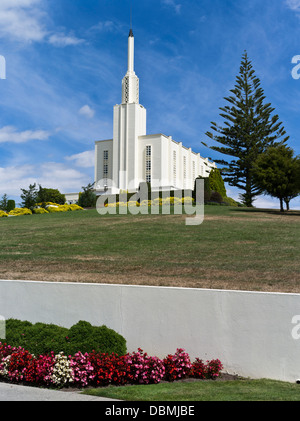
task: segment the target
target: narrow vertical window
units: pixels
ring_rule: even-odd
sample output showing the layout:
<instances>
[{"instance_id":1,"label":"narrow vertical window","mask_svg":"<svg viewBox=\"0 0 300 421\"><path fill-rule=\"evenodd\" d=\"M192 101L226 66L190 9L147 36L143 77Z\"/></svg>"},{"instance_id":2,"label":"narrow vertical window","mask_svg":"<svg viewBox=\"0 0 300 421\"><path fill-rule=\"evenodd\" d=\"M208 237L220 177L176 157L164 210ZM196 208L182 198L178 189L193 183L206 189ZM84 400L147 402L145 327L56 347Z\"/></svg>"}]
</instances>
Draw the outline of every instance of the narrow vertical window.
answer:
<instances>
[{"instance_id":1,"label":"narrow vertical window","mask_svg":"<svg viewBox=\"0 0 300 421\"><path fill-rule=\"evenodd\" d=\"M177 162L176 151L173 151L173 183L174 187L176 186L177 170Z\"/></svg>"},{"instance_id":2,"label":"narrow vertical window","mask_svg":"<svg viewBox=\"0 0 300 421\"><path fill-rule=\"evenodd\" d=\"M186 178L187 174L186 163L186 158L184 155L183 160L183 175L184 185L184 189L186 186Z\"/></svg>"},{"instance_id":3,"label":"narrow vertical window","mask_svg":"<svg viewBox=\"0 0 300 421\"><path fill-rule=\"evenodd\" d=\"M109 156L109 152L108 150L104 150L103 155L103 177L105 184L106 186L107 184L108 174L108 170L109 162L108 163Z\"/></svg>"},{"instance_id":4,"label":"narrow vertical window","mask_svg":"<svg viewBox=\"0 0 300 421\"><path fill-rule=\"evenodd\" d=\"M196 161L193 161L193 165L192 169L193 175L192 173L193 181L193 183L196 178L195 162Z\"/></svg>"},{"instance_id":5,"label":"narrow vertical window","mask_svg":"<svg viewBox=\"0 0 300 421\"><path fill-rule=\"evenodd\" d=\"M146 148L146 160L145 164L146 171L145 178L147 183L151 183L151 173L152 167L151 162L152 154L151 145L147 145Z\"/></svg>"}]
</instances>

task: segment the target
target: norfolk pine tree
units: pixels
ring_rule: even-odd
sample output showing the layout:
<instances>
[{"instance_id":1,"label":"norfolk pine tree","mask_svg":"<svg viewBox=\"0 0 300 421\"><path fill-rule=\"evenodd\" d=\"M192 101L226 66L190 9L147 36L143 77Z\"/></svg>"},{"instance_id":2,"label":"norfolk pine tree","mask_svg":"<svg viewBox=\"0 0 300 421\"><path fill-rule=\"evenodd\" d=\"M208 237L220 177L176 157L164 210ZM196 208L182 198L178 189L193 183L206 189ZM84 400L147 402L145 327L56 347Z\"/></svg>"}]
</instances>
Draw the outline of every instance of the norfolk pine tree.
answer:
<instances>
[{"instance_id":1,"label":"norfolk pine tree","mask_svg":"<svg viewBox=\"0 0 300 421\"><path fill-rule=\"evenodd\" d=\"M261 189L254 184L253 177L253 164L259 155L265 151L267 147L285 143L289 139L279 119L278 115L272 115L274 110L269 103L264 103L265 99L264 92L260 85L260 81L255 75L251 62L248 58L247 52L245 52L242 58L239 75L236 78L235 88L230 91L232 95L228 97L224 98L229 104L221 108L220 116L225 120L224 127L220 127L217 123L212 122L211 125L212 132L205 133L211 139L223 146L210 146L211 149L232 158L219 160L215 160L216 163L224 166L221 171L225 182L244 191L241 195L241 199L246 206L251 207L256 196L261 194Z\"/></svg>"}]
</instances>

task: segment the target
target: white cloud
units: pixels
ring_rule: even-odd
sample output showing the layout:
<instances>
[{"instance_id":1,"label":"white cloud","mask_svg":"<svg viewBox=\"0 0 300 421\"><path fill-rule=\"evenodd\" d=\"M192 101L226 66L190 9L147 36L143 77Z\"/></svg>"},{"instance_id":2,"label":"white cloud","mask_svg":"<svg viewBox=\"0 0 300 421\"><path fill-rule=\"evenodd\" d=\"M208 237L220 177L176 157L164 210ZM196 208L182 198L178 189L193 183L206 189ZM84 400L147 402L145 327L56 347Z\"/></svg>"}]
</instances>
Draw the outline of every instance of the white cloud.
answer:
<instances>
[{"instance_id":1,"label":"white cloud","mask_svg":"<svg viewBox=\"0 0 300 421\"><path fill-rule=\"evenodd\" d=\"M88 118L93 118L95 114L95 112L89 105L85 105L79 110L79 114L84 116Z\"/></svg>"},{"instance_id":2,"label":"white cloud","mask_svg":"<svg viewBox=\"0 0 300 421\"><path fill-rule=\"evenodd\" d=\"M71 34L66 35L64 32L58 32L51 30L47 27L48 15L43 9L44 0L0 0L0 37L7 37L12 40L20 42L46 42L57 47L74 46L86 42L82 39L78 39L75 35Z\"/></svg>"},{"instance_id":3,"label":"white cloud","mask_svg":"<svg viewBox=\"0 0 300 421\"><path fill-rule=\"evenodd\" d=\"M81 153L72 155L65 158L68 161L73 161L74 163L77 167L86 168L90 168L94 167L95 163L95 151L93 150L89 150L91 151L86 151Z\"/></svg>"},{"instance_id":4,"label":"white cloud","mask_svg":"<svg viewBox=\"0 0 300 421\"><path fill-rule=\"evenodd\" d=\"M21 188L27 188L31 184L35 183L35 178L31 176L34 169L34 167L29 165L22 166L12 166L4 168L0 168L0 194L1 196L5 193L10 196L19 196L21 192L20 191Z\"/></svg>"},{"instance_id":5,"label":"white cloud","mask_svg":"<svg viewBox=\"0 0 300 421\"><path fill-rule=\"evenodd\" d=\"M175 2L175 0L162 0L163 4L169 6L173 7L174 10L176 14L180 14L182 5L178 3Z\"/></svg>"},{"instance_id":6,"label":"white cloud","mask_svg":"<svg viewBox=\"0 0 300 421\"><path fill-rule=\"evenodd\" d=\"M80 191L82 186L86 185L91 181L89 176L79 171L66 166L60 163L48 162L41 165L25 165L11 166L3 168L0 167L0 197L6 192L10 197L14 196L18 201L21 193L21 188L27 189L30 184L39 184L43 187L48 188L55 188L64 193L75 191Z\"/></svg>"},{"instance_id":7,"label":"white cloud","mask_svg":"<svg viewBox=\"0 0 300 421\"><path fill-rule=\"evenodd\" d=\"M106 31L110 32L111 31L112 31L114 27L114 23L111 21L100 21L100 22L92 27L91 30Z\"/></svg>"},{"instance_id":8,"label":"white cloud","mask_svg":"<svg viewBox=\"0 0 300 421\"><path fill-rule=\"evenodd\" d=\"M105 20L107 21L101 21L99 22L95 25L91 27L89 31L96 32L121 32L119 31L123 30L123 24L117 21Z\"/></svg>"},{"instance_id":9,"label":"white cloud","mask_svg":"<svg viewBox=\"0 0 300 421\"><path fill-rule=\"evenodd\" d=\"M0 129L0 143L24 143L33 140L47 140L50 136L50 132L42 130L36 130L34 131L30 130L19 132L17 130L14 126L6 126Z\"/></svg>"},{"instance_id":10,"label":"white cloud","mask_svg":"<svg viewBox=\"0 0 300 421\"><path fill-rule=\"evenodd\" d=\"M39 41L43 40L47 32L43 23L42 22L44 14L39 6L41 5L41 0L1 0L0 5L0 36L7 36L10 38L15 40L28 42L35 41Z\"/></svg>"},{"instance_id":11,"label":"white cloud","mask_svg":"<svg viewBox=\"0 0 300 421\"><path fill-rule=\"evenodd\" d=\"M1 0L0 6L0 10L5 9L17 9L22 8L31 7L41 2L39 1L41 0Z\"/></svg>"},{"instance_id":12,"label":"white cloud","mask_svg":"<svg viewBox=\"0 0 300 421\"><path fill-rule=\"evenodd\" d=\"M82 185L86 185L90 181L88 177L84 174L77 170L60 163L48 162L41 165L39 169L39 173L37 177L38 181L43 187L50 188L57 188L63 193L70 191L76 190L80 189Z\"/></svg>"},{"instance_id":13,"label":"white cloud","mask_svg":"<svg viewBox=\"0 0 300 421\"><path fill-rule=\"evenodd\" d=\"M300 0L286 0L286 3L289 8L294 11L299 12L300 12Z\"/></svg>"},{"instance_id":14,"label":"white cloud","mask_svg":"<svg viewBox=\"0 0 300 421\"><path fill-rule=\"evenodd\" d=\"M77 37L71 34L70 35L66 35L63 33L54 33L56 34L52 34L49 38L49 43L53 45L58 47L73 46L81 44L85 42L85 40L77 38Z\"/></svg>"}]
</instances>

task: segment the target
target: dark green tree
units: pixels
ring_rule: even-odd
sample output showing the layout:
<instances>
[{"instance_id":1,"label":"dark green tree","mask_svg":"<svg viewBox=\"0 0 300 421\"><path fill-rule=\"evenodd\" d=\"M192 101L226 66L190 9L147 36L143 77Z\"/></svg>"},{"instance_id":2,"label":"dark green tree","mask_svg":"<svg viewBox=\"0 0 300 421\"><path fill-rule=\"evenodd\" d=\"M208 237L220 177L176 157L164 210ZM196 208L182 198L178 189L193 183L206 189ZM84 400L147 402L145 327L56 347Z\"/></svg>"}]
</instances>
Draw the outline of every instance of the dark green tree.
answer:
<instances>
[{"instance_id":1,"label":"dark green tree","mask_svg":"<svg viewBox=\"0 0 300 421\"><path fill-rule=\"evenodd\" d=\"M36 183L32 184L30 184L28 189L21 189L22 193L20 197L21 197L22 201L21 206L31 209L34 207L37 202L38 192L36 185Z\"/></svg>"},{"instance_id":2,"label":"dark green tree","mask_svg":"<svg viewBox=\"0 0 300 421\"><path fill-rule=\"evenodd\" d=\"M289 202L300 194L300 188L298 174L300 166L300 161L299 157L294 157L294 153L293 150L285 145L280 145L278 146L269 147L264 153L259 156L254 164L254 181L264 193L276 198L280 199L280 210L284 212L284 203L285 201L287 211L289 209Z\"/></svg>"},{"instance_id":3,"label":"dark green tree","mask_svg":"<svg viewBox=\"0 0 300 421\"><path fill-rule=\"evenodd\" d=\"M11 212L10 211L15 209L16 205L15 206L15 201L13 200L8 200L7 203L7 212Z\"/></svg>"},{"instance_id":4,"label":"dark green tree","mask_svg":"<svg viewBox=\"0 0 300 421\"><path fill-rule=\"evenodd\" d=\"M203 179L204 181L204 201L205 203L209 202L209 201L211 197L212 191L210 187L209 178L207 177L198 176L195 181L194 184L194 188L192 194L193 199L196 200L196 183L197 179Z\"/></svg>"},{"instance_id":5,"label":"dark green tree","mask_svg":"<svg viewBox=\"0 0 300 421\"><path fill-rule=\"evenodd\" d=\"M5 211L7 210L8 201L8 197L6 193L2 196L2 197L0 201L0 210Z\"/></svg>"},{"instance_id":6,"label":"dark green tree","mask_svg":"<svg viewBox=\"0 0 300 421\"><path fill-rule=\"evenodd\" d=\"M227 194L226 195L226 190L224 182L222 176L220 172L217 168L213 168L210 173L209 176L209 182L210 190L211 190L218 193L223 197L221 198L225 198Z\"/></svg>"},{"instance_id":7,"label":"dark green tree","mask_svg":"<svg viewBox=\"0 0 300 421\"><path fill-rule=\"evenodd\" d=\"M94 185L94 184L89 183L86 187L82 187L83 190L84 191L79 194L78 205L84 208L94 207L96 206L97 198L96 194L95 194L93 189Z\"/></svg>"},{"instance_id":8,"label":"dark green tree","mask_svg":"<svg viewBox=\"0 0 300 421\"><path fill-rule=\"evenodd\" d=\"M264 92L260 85L260 81L256 76L251 63L246 52L245 52L242 58L239 75L236 78L236 83L234 87L231 91L231 96L225 98L228 104L221 108L220 116L225 120L223 127L214 122L210 123L212 131L205 134L212 140L222 145L220 146L208 146L213 150L228 156L228 159L215 160L224 167L221 170L224 181L244 191L241 195L241 199L245 205L251 207L256 196L261 194L261 189L256 186L253 181L253 164L259 155L265 151L268 146L272 146L278 144L283 144L289 139L279 119L278 115L272 115L274 111L270 103L265 103L265 97Z\"/></svg>"},{"instance_id":9,"label":"dark green tree","mask_svg":"<svg viewBox=\"0 0 300 421\"><path fill-rule=\"evenodd\" d=\"M61 193L60 193L58 189L44 188L40 185L39 184L39 188L37 196L37 202L39 203L52 202L61 205L65 204L66 200L65 195Z\"/></svg>"}]
</instances>

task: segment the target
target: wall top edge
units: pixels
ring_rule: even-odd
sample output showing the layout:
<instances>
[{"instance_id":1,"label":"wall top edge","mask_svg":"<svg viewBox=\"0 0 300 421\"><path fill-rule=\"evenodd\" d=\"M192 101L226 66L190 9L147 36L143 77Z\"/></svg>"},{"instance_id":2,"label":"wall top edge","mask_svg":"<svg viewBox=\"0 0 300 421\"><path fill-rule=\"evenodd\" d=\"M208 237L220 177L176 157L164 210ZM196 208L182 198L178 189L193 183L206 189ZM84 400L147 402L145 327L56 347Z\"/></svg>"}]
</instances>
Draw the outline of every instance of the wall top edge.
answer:
<instances>
[{"instance_id":1,"label":"wall top edge","mask_svg":"<svg viewBox=\"0 0 300 421\"><path fill-rule=\"evenodd\" d=\"M214 293L233 293L237 294L266 295L274 295L278 296L280 295L300 297L300 293L269 292L265 291L234 290L222 289L195 288L174 287L162 286L135 285L125 284L115 284L79 282L72 282L42 281L20 280L10 280L0 279L0 283L10 282L11 283L22 283L56 285L71 285L95 287L103 286L104 287L116 288L120 288L149 289L165 290L198 291Z\"/></svg>"}]
</instances>

